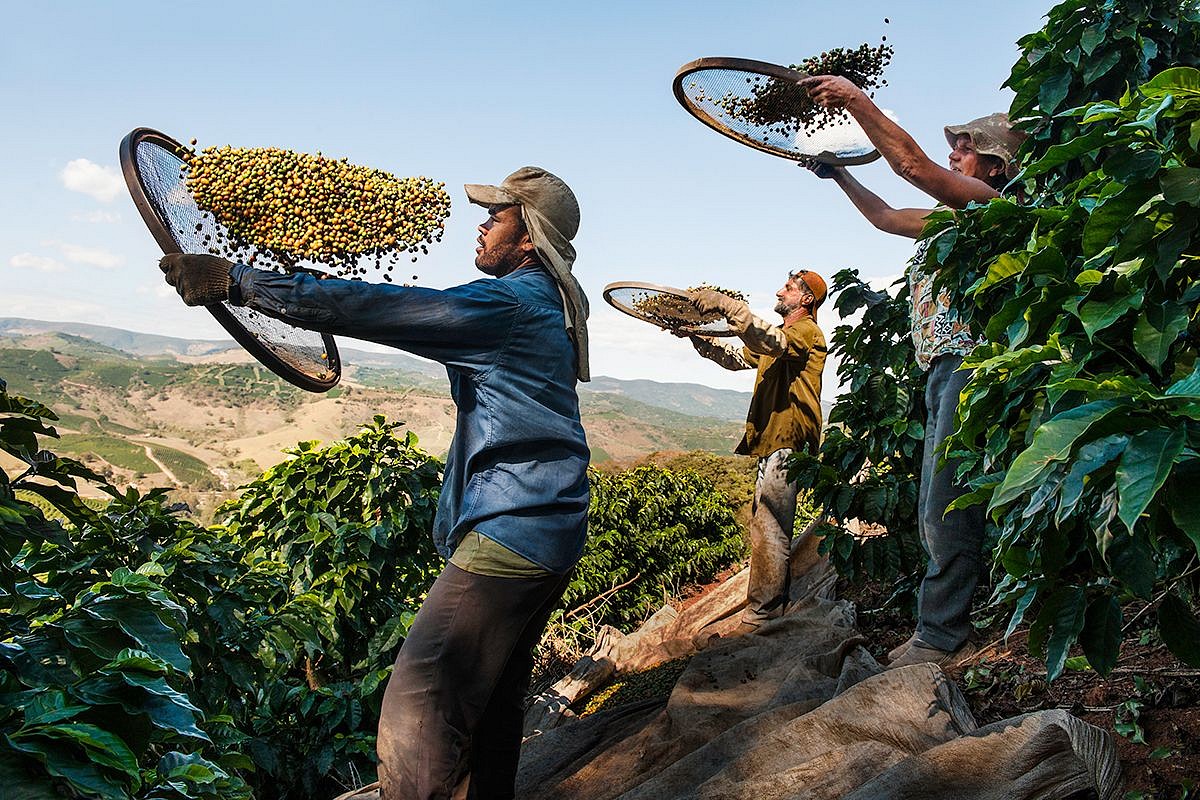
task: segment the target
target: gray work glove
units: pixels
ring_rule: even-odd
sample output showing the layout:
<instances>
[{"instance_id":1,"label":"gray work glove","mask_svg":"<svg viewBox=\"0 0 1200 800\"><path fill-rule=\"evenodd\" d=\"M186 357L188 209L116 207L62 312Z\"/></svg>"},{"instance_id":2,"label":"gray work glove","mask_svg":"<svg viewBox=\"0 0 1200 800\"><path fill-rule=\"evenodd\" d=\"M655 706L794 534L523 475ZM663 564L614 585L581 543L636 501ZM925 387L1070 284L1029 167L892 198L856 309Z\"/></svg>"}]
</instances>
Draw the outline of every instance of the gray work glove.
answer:
<instances>
[{"instance_id":1,"label":"gray work glove","mask_svg":"<svg viewBox=\"0 0 1200 800\"><path fill-rule=\"evenodd\" d=\"M229 290L232 283L230 272L234 264L226 259L206 254L171 254L163 257L159 265L165 276L166 282L174 287L187 306L209 305L229 300Z\"/></svg>"},{"instance_id":2,"label":"gray work glove","mask_svg":"<svg viewBox=\"0 0 1200 800\"><path fill-rule=\"evenodd\" d=\"M703 313L719 313L727 319L732 330L736 332L744 331L750 324L753 314L745 303L712 289L701 289L688 293L689 298L696 307Z\"/></svg>"}]
</instances>

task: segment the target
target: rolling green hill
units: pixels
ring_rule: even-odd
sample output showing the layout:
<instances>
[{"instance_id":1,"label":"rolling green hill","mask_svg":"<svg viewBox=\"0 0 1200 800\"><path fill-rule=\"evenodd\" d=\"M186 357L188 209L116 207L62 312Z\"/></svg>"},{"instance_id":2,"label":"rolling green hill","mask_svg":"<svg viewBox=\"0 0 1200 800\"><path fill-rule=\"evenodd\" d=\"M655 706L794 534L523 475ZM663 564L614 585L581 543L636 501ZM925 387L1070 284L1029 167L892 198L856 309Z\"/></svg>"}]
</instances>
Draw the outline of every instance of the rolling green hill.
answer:
<instances>
[{"instance_id":1,"label":"rolling green hill","mask_svg":"<svg viewBox=\"0 0 1200 800\"><path fill-rule=\"evenodd\" d=\"M290 385L229 344L144 335L97 326L0 319L0 375L12 392L45 402L59 415L58 428L62 437L54 449L79 458L119 482L168 486L197 493L225 493L285 457L281 450L303 440L331 440L351 434L376 412L406 423L428 451L443 455L453 432L454 412L443 368L402 354L345 352L347 364L342 384L326 394L311 394ZM665 384L600 377L580 389L581 412L595 462L635 460L653 452L701 450L729 454L740 436L749 393L716 390L693 384Z\"/></svg>"},{"instance_id":2,"label":"rolling green hill","mask_svg":"<svg viewBox=\"0 0 1200 800\"><path fill-rule=\"evenodd\" d=\"M51 322L18 318L0 318L0 346L34 347L67 355L109 356L125 360L158 356L173 362L177 356L204 357L210 360L245 360L241 350L233 341L193 340L133 332L97 325ZM647 380L623 380L596 375L592 381L579 387L581 400L593 395L618 396L687 416L742 422L751 394L687 383L663 383ZM345 347L343 342L338 345L344 361L355 382L369 387L401 390L415 388L431 392L449 392L445 372L440 365L396 351L377 353Z\"/></svg>"}]
</instances>

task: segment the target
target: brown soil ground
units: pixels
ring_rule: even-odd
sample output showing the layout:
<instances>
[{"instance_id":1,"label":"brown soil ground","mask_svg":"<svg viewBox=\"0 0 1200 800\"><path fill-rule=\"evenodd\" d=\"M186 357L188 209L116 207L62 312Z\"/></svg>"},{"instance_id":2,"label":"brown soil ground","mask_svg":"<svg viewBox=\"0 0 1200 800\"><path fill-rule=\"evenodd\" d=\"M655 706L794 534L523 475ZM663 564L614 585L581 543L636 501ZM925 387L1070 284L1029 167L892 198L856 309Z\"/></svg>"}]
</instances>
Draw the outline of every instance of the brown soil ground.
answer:
<instances>
[{"instance_id":1,"label":"brown soil ground","mask_svg":"<svg viewBox=\"0 0 1200 800\"><path fill-rule=\"evenodd\" d=\"M746 566L746 562L739 562L723 570L710 582L703 584L692 584L683 588L678 598L672 603L678 610L682 611L695 603L711 591L716 589L726 581L741 572Z\"/></svg>"},{"instance_id":2,"label":"brown soil ground","mask_svg":"<svg viewBox=\"0 0 1200 800\"><path fill-rule=\"evenodd\" d=\"M1090 670L1068 671L1048 684L1044 662L1028 653L1026 629L1018 629L1006 643L1002 638L1007 617L1003 615L994 625L977 633L982 648L971 660L946 671L959 682L980 725L1039 710L1059 707L1114 735L1128 799L1182 800L1195 797L1200 785L1200 671L1183 665L1151 634L1133 629L1122 645L1118 665L1107 678ZM869 649L879 659L911 634L912 618L898 612L879 608L892 589L875 585L855 586L843 581L838 586L839 595L857 603L859 627L871 642ZM1140 604L1126 609L1127 621L1140 610Z\"/></svg>"}]
</instances>

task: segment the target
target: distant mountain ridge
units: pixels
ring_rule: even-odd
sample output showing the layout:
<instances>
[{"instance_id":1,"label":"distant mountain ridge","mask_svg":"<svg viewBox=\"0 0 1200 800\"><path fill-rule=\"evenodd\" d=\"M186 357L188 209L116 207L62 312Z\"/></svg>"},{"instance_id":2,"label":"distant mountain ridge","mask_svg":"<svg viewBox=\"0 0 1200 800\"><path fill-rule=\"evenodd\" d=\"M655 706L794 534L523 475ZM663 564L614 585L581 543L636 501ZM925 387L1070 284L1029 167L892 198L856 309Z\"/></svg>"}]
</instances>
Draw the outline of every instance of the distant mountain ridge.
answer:
<instances>
[{"instance_id":1,"label":"distant mountain ridge","mask_svg":"<svg viewBox=\"0 0 1200 800\"><path fill-rule=\"evenodd\" d=\"M618 394L646 404L694 416L700 416L739 421L744 421L751 396L749 392L719 389L692 383L664 383L646 379L622 380L604 376L596 376L589 383L580 386L580 394Z\"/></svg>"},{"instance_id":2,"label":"distant mountain ridge","mask_svg":"<svg viewBox=\"0 0 1200 800\"><path fill-rule=\"evenodd\" d=\"M109 327L84 323L44 321L22 318L0 318L0 335L8 339L47 333L63 333L84 338L132 355L149 356L164 354L198 356L209 355L239 348L236 342L229 340L192 340L160 335L140 333Z\"/></svg>"},{"instance_id":3,"label":"distant mountain ridge","mask_svg":"<svg viewBox=\"0 0 1200 800\"><path fill-rule=\"evenodd\" d=\"M579 386L581 400L602 400L601 396L620 396L642 404L688 416L736 422L744 421L751 393L719 389L691 383L672 383L647 380L624 380L597 375L591 382ZM197 340L154 334L140 333L106 326L83 323L46 321L23 318L0 318L0 340L56 333L79 337L122 352L142 357L164 356L207 357L218 361L220 354L241 355L241 346L231 340ZM374 385L387 378L387 370L414 373L429 379L429 385L446 385L444 367L397 351L380 353L339 346L345 363L354 367L368 367Z\"/></svg>"},{"instance_id":4,"label":"distant mountain ridge","mask_svg":"<svg viewBox=\"0 0 1200 800\"><path fill-rule=\"evenodd\" d=\"M0 337L14 338L47 333L63 333L81 337L129 354L140 356L174 355L191 356L212 356L227 352L241 352L241 346L231 339L215 340L198 340L136 332L105 326L83 323L45 321L22 318L0 318ZM444 376L444 369L439 365L398 352L390 353L377 353L338 346L346 362L364 365L402 370L430 376Z\"/></svg>"}]
</instances>

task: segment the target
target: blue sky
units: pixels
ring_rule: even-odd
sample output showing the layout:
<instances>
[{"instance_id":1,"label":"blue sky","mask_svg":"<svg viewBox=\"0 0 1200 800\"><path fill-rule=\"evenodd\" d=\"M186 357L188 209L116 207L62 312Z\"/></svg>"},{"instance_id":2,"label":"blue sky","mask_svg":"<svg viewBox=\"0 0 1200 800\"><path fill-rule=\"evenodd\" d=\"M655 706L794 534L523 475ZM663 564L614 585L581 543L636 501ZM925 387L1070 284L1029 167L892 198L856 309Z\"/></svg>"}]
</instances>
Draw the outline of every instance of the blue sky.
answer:
<instances>
[{"instance_id":1,"label":"blue sky","mask_svg":"<svg viewBox=\"0 0 1200 800\"><path fill-rule=\"evenodd\" d=\"M426 175L446 182L454 203L445 238L413 267L421 285L445 287L475 279L473 242L482 213L464 200L462 183L497 182L521 164L539 164L567 180L583 208L576 271L590 297L593 373L749 389L752 375L726 372L694 355L690 346L605 306L602 286L619 278L688 286L706 281L748 291L754 308L767 317L787 270L804 267L828 275L849 265L878 280L900 274L913 243L874 231L835 189L786 161L743 148L700 125L675 104L669 85L678 66L700 56L729 55L788 64L831 47L875 43L885 34L896 52L878 101L939 161L947 153L940 127L1007 108L1011 94L999 89L1017 55L1015 39L1040 27L1049 1L1014 0L998 11L952 2L775 3L653 2L366 3L249 2L158 5L89 2L8 4L0 34L0 107L6 124L0 166L0 315L80 321L185 337L225 338L206 311L185 308L156 271L158 252L119 179L117 144L130 129L145 125L203 145L276 146L345 158L402 175ZM879 162L854 169L857 176L896 207L930 204ZM837 389L828 369L826 397ZM836 319L820 315L828 332Z\"/></svg>"}]
</instances>

